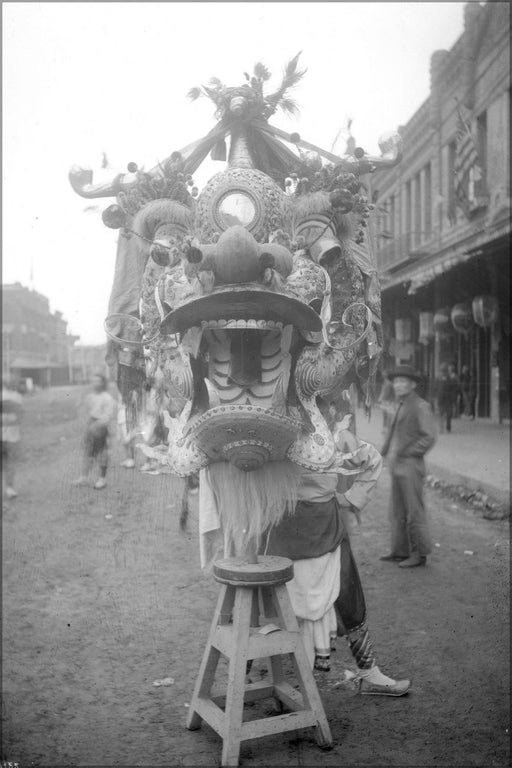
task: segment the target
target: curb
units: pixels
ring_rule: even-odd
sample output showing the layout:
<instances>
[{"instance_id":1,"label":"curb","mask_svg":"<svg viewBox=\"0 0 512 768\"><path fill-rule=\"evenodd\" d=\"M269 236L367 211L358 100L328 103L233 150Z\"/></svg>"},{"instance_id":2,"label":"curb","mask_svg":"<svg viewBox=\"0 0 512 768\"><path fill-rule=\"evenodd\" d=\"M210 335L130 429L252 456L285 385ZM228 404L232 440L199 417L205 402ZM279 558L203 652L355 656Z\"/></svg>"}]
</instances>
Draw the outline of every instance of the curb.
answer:
<instances>
[{"instance_id":1,"label":"curb","mask_svg":"<svg viewBox=\"0 0 512 768\"><path fill-rule=\"evenodd\" d=\"M443 482L452 486L462 486L473 492L483 492L493 501L509 510L511 501L510 491L505 490L483 482L474 478L453 471L434 463L427 461L427 473L435 476Z\"/></svg>"}]
</instances>

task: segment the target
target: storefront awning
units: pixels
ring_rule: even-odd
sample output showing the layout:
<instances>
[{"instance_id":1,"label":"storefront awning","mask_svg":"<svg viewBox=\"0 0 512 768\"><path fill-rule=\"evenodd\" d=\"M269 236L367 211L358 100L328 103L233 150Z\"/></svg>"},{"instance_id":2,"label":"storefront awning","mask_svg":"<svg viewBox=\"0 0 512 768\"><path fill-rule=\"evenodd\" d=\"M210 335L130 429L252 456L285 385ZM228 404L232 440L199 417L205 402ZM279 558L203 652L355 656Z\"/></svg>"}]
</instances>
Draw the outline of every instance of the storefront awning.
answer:
<instances>
[{"instance_id":1,"label":"storefront awning","mask_svg":"<svg viewBox=\"0 0 512 768\"><path fill-rule=\"evenodd\" d=\"M34 356L18 356L10 363L9 368L19 370L39 370L51 368L62 368L67 366L42 360Z\"/></svg>"},{"instance_id":2,"label":"storefront awning","mask_svg":"<svg viewBox=\"0 0 512 768\"><path fill-rule=\"evenodd\" d=\"M503 239L510 236L510 221L505 222L499 222L497 226L485 229L471 238L470 242L461 243L433 256L422 259L421 264L415 263L398 270L392 274L385 274L381 276L381 286L383 290L405 283L410 282L408 293L412 294L441 275L479 255L491 248L494 243L503 241Z\"/></svg>"}]
</instances>

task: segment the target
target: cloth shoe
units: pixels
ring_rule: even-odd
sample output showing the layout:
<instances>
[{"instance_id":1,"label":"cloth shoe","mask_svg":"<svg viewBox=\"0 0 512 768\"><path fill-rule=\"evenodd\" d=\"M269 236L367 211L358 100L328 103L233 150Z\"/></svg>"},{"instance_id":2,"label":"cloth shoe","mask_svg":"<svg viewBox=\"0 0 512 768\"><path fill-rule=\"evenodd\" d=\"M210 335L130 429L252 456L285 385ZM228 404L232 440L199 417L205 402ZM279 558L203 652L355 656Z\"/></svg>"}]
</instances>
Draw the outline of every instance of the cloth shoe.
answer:
<instances>
[{"instance_id":1,"label":"cloth shoe","mask_svg":"<svg viewBox=\"0 0 512 768\"><path fill-rule=\"evenodd\" d=\"M370 695L393 696L397 697L407 694L411 686L411 682L407 679L401 680L394 680L389 684L381 684L373 683L363 678L360 685L360 693L363 695Z\"/></svg>"},{"instance_id":2,"label":"cloth shoe","mask_svg":"<svg viewBox=\"0 0 512 768\"><path fill-rule=\"evenodd\" d=\"M128 458L123 461L122 461L120 466L124 467L125 468L133 468L135 467L135 463L134 459Z\"/></svg>"},{"instance_id":3,"label":"cloth shoe","mask_svg":"<svg viewBox=\"0 0 512 768\"><path fill-rule=\"evenodd\" d=\"M105 478L100 478L95 482L94 487L94 489L102 489L106 487L107 483Z\"/></svg>"},{"instance_id":4,"label":"cloth shoe","mask_svg":"<svg viewBox=\"0 0 512 768\"><path fill-rule=\"evenodd\" d=\"M8 499L12 499L17 497L18 494L17 493L12 487L7 487L6 490L6 496Z\"/></svg>"},{"instance_id":5,"label":"cloth shoe","mask_svg":"<svg viewBox=\"0 0 512 768\"><path fill-rule=\"evenodd\" d=\"M387 562L398 562L403 561L407 559L407 556L400 556L392 554L388 554L380 557L379 560Z\"/></svg>"},{"instance_id":6,"label":"cloth shoe","mask_svg":"<svg viewBox=\"0 0 512 768\"><path fill-rule=\"evenodd\" d=\"M368 670L360 671L359 675L361 679L360 688L360 693L364 695L374 695L401 696L406 694L410 687L410 681L406 679L397 681L384 674L376 664Z\"/></svg>"},{"instance_id":7,"label":"cloth shoe","mask_svg":"<svg viewBox=\"0 0 512 768\"><path fill-rule=\"evenodd\" d=\"M410 557L406 559L399 563L399 567L404 568L410 568L415 567L422 566L426 565L426 556L421 555L417 552L412 552Z\"/></svg>"}]
</instances>

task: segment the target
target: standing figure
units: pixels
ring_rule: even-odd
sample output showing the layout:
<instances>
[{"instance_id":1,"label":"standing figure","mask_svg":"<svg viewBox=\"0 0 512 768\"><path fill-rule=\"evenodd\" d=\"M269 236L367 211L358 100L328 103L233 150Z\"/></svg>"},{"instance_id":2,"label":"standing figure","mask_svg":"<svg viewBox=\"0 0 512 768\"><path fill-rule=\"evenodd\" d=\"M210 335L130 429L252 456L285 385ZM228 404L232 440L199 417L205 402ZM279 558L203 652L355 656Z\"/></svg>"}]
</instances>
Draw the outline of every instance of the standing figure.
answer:
<instances>
[{"instance_id":1,"label":"standing figure","mask_svg":"<svg viewBox=\"0 0 512 768\"><path fill-rule=\"evenodd\" d=\"M22 402L22 396L10 382L6 380L2 382L2 466L3 492L8 499L14 499L17 495L15 488L15 468L18 455L18 448L20 441L20 422L23 410Z\"/></svg>"},{"instance_id":2,"label":"standing figure","mask_svg":"<svg viewBox=\"0 0 512 768\"><path fill-rule=\"evenodd\" d=\"M437 409L440 421L440 429L442 433L445 428L447 433L451 433L451 424L458 391L458 379L451 374L446 363L440 365L440 376L436 385L436 393Z\"/></svg>"},{"instance_id":3,"label":"standing figure","mask_svg":"<svg viewBox=\"0 0 512 768\"><path fill-rule=\"evenodd\" d=\"M460 377L460 387L462 398L463 414L466 418L475 419L475 412L474 408L475 404L475 391L473 379L469 367L463 364Z\"/></svg>"},{"instance_id":4,"label":"standing figure","mask_svg":"<svg viewBox=\"0 0 512 768\"><path fill-rule=\"evenodd\" d=\"M416 394L415 389L421 377L410 365L398 367L388 375L392 382L397 400L397 410L380 454L388 457L388 463L391 475L391 493L389 516L391 527L391 553L380 558L385 561L400 561L399 566L405 568L425 565L427 556L431 551L431 542L424 499L423 485L426 472L424 456L434 445L436 437L435 419L430 405Z\"/></svg>"},{"instance_id":5,"label":"standing figure","mask_svg":"<svg viewBox=\"0 0 512 768\"><path fill-rule=\"evenodd\" d=\"M448 376L452 384L454 392L453 397L452 414L453 418L457 418L460 412L459 405L459 401L461 397L460 381L455 364L451 362L448 366Z\"/></svg>"},{"instance_id":6,"label":"standing figure","mask_svg":"<svg viewBox=\"0 0 512 768\"><path fill-rule=\"evenodd\" d=\"M348 490L339 494L340 475L335 472L321 472L302 469L297 502L293 513L288 514L263 534L259 554L286 557L294 562L294 578L286 583L311 666L320 671L329 671L330 656L338 636L345 636L358 669L357 674L349 674L349 679L359 682L359 693L369 695L402 696L408 692L411 683L408 679L396 680L384 674L377 665L366 621L366 607L364 594L350 544L345 515L352 511L356 514L367 504L381 470L382 460L374 446L361 442L347 429L350 416L334 427L335 442L351 459L353 471L361 470ZM209 468L200 472L199 521L200 532L210 535L221 526L215 487L210 484ZM213 542L209 552L222 557L222 533ZM203 567L208 564L205 560L207 548L203 540L201 550Z\"/></svg>"},{"instance_id":7,"label":"standing figure","mask_svg":"<svg viewBox=\"0 0 512 768\"><path fill-rule=\"evenodd\" d=\"M93 391L87 395L85 403L87 422L84 438L84 460L83 475L74 483L78 485L87 484L96 462L99 468L99 477L94 484L95 490L103 489L106 485L106 478L108 466L108 441L111 424L115 416L116 406L114 398L108 393L106 377L102 374L98 374L93 377Z\"/></svg>"}]
</instances>

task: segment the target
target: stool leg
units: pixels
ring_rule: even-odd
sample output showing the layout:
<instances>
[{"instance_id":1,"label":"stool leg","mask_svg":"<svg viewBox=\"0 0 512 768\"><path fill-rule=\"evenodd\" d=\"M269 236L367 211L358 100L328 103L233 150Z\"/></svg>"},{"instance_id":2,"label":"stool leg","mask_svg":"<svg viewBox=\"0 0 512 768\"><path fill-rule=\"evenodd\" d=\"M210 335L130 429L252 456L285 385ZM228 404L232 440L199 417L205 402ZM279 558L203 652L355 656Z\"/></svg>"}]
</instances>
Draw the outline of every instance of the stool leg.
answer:
<instances>
[{"instance_id":1,"label":"stool leg","mask_svg":"<svg viewBox=\"0 0 512 768\"><path fill-rule=\"evenodd\" d=\"M315 732L317 744L322 748L329 749L332 745L332 737L323 706L306 653L295 615L293 611L289 595L285 585L277 585L274 592L278 610L281 620L288 631L297 632L297 637L293 657L296 673L298 677L305 708L312 710L315 714L317 721Z\"/></svg>"},{"instance_id":2,"label":"stool leg","mask_svg":"<svg viewBox=\"0 0 512 768\"><path fill-rule=\"evenodd\" d=\"M223 618L231 614L234 598L234 588L228 585L223 585L218 599L205 650L203 656L190 705L186 723L186 727L191 730L198 729L201 724L201 718L195 710L195 703L197 699L208 695L212 686L220 655L220 653L212 644L217 625L220 623L227 623L227 619Z\"/></svg>"},{"instance_id":3,"label":"stool leg","mask_svg":"<svg viewBox=\"0 0 512 768\"><path fill-rule=\"evenodd\" d=\"M225 736L223 740L223 744L221 766L225 767L238 766L242 728L248 643L249 639L249 631L253 601L253 589L249 588L236 588L233 616L233 630L232 634L234 646L230 655L228 674L228 680L225 711Z\"/></svg>"}]
</instances>

